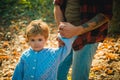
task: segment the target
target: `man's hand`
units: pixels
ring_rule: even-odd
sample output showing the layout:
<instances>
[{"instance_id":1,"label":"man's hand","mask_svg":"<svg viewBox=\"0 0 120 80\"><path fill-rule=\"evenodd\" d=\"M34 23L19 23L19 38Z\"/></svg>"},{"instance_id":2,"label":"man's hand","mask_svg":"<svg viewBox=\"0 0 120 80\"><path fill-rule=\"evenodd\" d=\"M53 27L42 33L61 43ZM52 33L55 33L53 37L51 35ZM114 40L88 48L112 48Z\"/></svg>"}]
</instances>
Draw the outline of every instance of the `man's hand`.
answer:
<instances>
[{"instance_id":1,"label":"man's hand","mask_svg":"<svg viewBox=\"0 0 120 80\"><path fill-rule=\"evenodd\" d=\"M61 35L62 36L68 38L72 38L70 37L77 36L83 34L84 30L83 32L84 28L80 26L78 27L75 26L67 22L60 22L59 29L59 31L58 31Z\"/></svg>"}]
</instances>

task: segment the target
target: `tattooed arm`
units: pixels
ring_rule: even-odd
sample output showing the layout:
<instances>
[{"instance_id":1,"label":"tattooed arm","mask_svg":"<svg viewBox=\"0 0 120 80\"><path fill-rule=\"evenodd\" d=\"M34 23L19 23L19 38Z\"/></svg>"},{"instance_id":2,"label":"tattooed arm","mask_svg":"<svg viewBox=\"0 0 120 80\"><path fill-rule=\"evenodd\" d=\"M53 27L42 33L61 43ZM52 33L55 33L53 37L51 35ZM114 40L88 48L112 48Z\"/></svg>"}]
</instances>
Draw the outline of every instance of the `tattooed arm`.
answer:
<instances>
[{"instance_id":1,"label":"tattooed arm","mask_svg":"<svg viewBox=\"0 0 120 80\"><path fill-rule=\"evenodd\" d=\"M67 22L62 22L61 25L62 23L62 27L60 24L59 28L60 26L60 31L58 32L60 32L62 36L69 38L75 36L81 35L85 33L93 30L99 27L105 23L109 21L109 19L103 14L99 14L97 15L93 18L87 22L79 26L75 26ZM64 29L61 29L62 28Z\"/></svg>"},{"instance_id":2,"label":"tattooed arm","mask_svg":"<svg viewBox=\"0 0 120 80\"><path fill-rule=\"evenodd\" d=\"M99 14L97 15L89 21L81 25L83 28L84 26L84 31L85 29L84 33L88 32L89 31L93 30L99 27L105 23L109 21L109 19L103 14Z\"/></svg>"}]
</instances>

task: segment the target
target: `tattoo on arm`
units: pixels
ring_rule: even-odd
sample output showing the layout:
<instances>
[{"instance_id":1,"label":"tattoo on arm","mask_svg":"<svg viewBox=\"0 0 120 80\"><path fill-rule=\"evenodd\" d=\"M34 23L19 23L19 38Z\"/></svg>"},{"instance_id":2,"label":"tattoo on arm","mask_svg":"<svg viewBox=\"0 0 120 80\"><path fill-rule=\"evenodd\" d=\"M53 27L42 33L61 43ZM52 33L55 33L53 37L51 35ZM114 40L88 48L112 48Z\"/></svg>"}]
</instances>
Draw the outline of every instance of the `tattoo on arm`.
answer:
<instances>
[{"instance_id":1,"label":"tattoo on arm","mask_svg":"<svg viewBox=\"0 0 120 80\"><path fill-rule=\"evenodd\" d=\"M85 23L81 25L85 28L89 27L90 26L86 23Z\"/></svg>"},{"instance_id":2,"label":"tattoo on arm","mask_svg":"<svg viewBox=\"0 0 120 80\"><path fill-rule=\"evenodd\" d=\"M107 21L107 17L106 19L105 15L101 14L99 14L96 16L86 23L85 22L82 26L85 28L90 27L90 26L95 28L102 25L103 24Z\"/></svg>"}]
</instances>

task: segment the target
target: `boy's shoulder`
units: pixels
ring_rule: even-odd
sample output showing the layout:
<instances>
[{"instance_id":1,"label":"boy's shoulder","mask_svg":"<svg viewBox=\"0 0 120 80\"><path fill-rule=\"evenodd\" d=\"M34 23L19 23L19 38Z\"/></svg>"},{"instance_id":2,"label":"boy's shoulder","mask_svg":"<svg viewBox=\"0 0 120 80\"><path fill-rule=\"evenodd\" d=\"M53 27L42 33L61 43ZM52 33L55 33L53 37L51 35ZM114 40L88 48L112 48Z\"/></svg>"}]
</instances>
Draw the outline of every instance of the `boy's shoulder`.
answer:
<instances>
[{"instance_id":1,"label":"boy's shoulder","mask_svg":"<svg viewBox=\"0 0 120 80\"><path fill-rule=\"evenodd\" d=\"M25 56L30 55L31 51L30 53L30 49L27 49L23 51L21 55L21 56Z\"/></svg>"},{"instance_id":2,"label":"boy's shoulder","mask_svg":"<svg viewBox=\"0 0 120 80\"><path fill-rule=\"evenodd\" d=\"M45 48L39 53L50 53L48 54L56 53L56 51L60 48ZM24 51L23 52L21 56L23 57L27 57L31 55L34 55L35 52L29 48L30 49L28 49Z\"/></svg>"},{"instance_id":3,"label":"boy's shoulder","mask_svg":"<svg viewBox=\"0 0 120 80\"><path fill-rule=\"evenodd\" d=\"M44 48L45 52L51 52L51 53L55 51L57 51L55 50L59 48Z\"/></svg>"}]
</instances>

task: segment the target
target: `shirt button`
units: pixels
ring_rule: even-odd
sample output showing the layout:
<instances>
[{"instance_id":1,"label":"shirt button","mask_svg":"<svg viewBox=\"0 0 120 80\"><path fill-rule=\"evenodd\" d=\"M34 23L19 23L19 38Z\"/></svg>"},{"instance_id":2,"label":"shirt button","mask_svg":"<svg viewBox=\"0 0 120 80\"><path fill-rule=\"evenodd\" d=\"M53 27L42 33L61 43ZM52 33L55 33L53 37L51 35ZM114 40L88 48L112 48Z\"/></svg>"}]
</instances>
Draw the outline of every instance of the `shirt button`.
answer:
<instances>
[{"instance_id":1,"label":"shirt button","mask_svg":"<svg viewBox=\"0 0 120 80\"><path fill-rule=\"evenodd\" d=\"M36 59L34 59L34 62L36 62Z\"/></svg>"},{"instance_id":2,"label":"shirt button","mask_svg":"<svg viewBox=\"0 0 120 80\"><path fill-rule=\"evenodd\" d=\"M35 67L32 67L32 69L35 69Z\"/></svg>"},{"instance_id":3,"label":"shirt button","mask_svg":"<svg viewBox=\"0 0 120 80\"><path fill-rule=\"evenodd\" d=\"M31 74L31 78L34 78L33 74L32 76Z\"/></svg>"}]
</instances>

